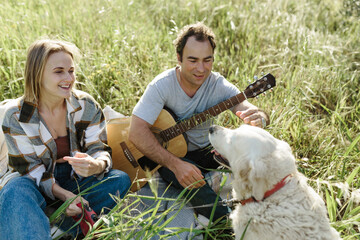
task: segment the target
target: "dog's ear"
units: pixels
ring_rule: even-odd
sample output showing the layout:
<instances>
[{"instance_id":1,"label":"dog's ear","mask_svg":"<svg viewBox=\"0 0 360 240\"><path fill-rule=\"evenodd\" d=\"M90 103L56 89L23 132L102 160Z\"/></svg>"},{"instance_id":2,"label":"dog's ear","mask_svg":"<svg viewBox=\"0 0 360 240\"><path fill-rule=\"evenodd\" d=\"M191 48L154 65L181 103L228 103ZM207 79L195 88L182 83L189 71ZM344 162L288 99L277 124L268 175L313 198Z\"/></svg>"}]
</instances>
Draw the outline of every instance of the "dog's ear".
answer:
<instances>
[{"instance_id":1,"label":"dog's ear","mask_svg":"<svg viewBox=\"0 0 360 240\"><path fill-rule=\"evenodd\" d=\"M250 166L249 181L252 186L252 195L255 199L261 201L264 197L264 195L267 190L268 186L266 178L267 172L266 174L267 169L265 164L264 163L261 159L251 159L250 162Z\"/></svg>"}]
</instances>

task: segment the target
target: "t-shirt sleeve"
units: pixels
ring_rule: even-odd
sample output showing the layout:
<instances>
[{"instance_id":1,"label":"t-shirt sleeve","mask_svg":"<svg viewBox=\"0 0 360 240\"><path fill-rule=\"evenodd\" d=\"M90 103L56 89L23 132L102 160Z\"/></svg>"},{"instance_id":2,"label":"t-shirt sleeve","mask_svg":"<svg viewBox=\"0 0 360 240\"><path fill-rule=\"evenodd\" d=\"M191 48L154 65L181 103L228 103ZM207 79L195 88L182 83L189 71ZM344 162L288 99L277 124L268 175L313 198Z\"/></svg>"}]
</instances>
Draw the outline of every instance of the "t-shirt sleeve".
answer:
<instances>
[{"instance_id":1,"label":"t-shirt sleeve","mask_svg":"<svg viewBox=\"0 0 360 240\"><path fill-rule=\"evenodd\" d=\"M144 93L137 104L133 110L132 114L144 120L150 124L152 125L155 122L159 115L165 104L164 96L161 93L157 87L157 85L153 83L150 83L147 87Z\"/></svg>"},{"instance_id":2,"label":"t-shirt sleeve","mask_svg":"<svg viewBox=\"0 0 360 240\"><path fill-rule=\"evenodd\" d=\"M223 99L220 101L224 101L240 93L240 90L234 85L227 80L222 76L220 74L220 76L217 80L217 85L215 88L216 90L220 92L216 94L222 95Z\"/></svg>"}]
</instances>

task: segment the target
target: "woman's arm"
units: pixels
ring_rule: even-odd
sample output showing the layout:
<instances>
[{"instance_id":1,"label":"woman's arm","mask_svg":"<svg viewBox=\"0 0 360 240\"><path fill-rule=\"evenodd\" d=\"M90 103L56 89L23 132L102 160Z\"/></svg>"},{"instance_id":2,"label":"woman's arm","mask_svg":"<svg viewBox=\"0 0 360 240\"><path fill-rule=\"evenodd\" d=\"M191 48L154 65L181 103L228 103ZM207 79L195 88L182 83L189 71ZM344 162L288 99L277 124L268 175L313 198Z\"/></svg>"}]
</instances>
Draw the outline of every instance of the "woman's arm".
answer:
<instances>
[{"instance_id":1,"label":"woman's arm","mask_svg":"<svg viewBox=\"0 0 360 240\"><path fill-rule=\"evenodd\" d=\"M84 92L77 91L78 102L85 102L81 104L83 108L82 111L76 112L73 118L80 123L87 123L87 125L79 124L83 126L83 129L76 128L77 134L83 136L83 138L78 140L83 152L78 152L73 156L64 157L63 159L68 161L72 166L75 172L79 175L84 177L96 175L99 180L101 180L105 173L111 169L112 165L111 156L110 157L111 148L107 145L106 124L104 115L98 103L88 94ZM75 115L77 114L81 114L81 116ZM74 122L75 126L78 122Z\"/></svg>"},{"instance_id":2,"label":"woman's arm","mask_svg":"<svg viewBox=\"0 0 360 240\"><path fill-rule=\"evenodd\" d=\"M64 189L61 187L56 183L54 183L52 189L53 195L57 198L65 202L65 201L73 198L75 200L74 201L70 203L65 212L66 215L69 216L74 216L82 213L82 211L76 204L80 202L85 203L88 205L90 204L85 200L86 199L80 197L69 191Z\"/></svg>"}]
</instances>

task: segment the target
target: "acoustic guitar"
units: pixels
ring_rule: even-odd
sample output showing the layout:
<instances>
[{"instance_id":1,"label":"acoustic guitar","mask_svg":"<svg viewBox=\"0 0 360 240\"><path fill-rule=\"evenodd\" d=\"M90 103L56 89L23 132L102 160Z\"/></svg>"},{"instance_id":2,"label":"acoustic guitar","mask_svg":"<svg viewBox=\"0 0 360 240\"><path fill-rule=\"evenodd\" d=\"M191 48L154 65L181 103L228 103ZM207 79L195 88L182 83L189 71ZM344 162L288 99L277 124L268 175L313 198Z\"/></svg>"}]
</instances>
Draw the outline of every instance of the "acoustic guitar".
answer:
<instances>
[{"instance_id":1,"label":"acoustic guitar","mask_svg":"<svg viewBox=\"0 0 360 240\"><path fill-rule=\"evenodd\" d=\"M177 123L171 113L163 108L151 129L151 130L164 148L178 157L184 157L187 152L187 144L185 139L183 133L228 109L229 109L249 98L253 98L266 91L274 87L276 83L274 76L269 73L248 86L244 91L208 109L201 113L197 114L186 120L183 120ZM147 172L151 174L155 172L160 166L154 162L146 158L128 139L131 117L110 120L107 124L108 143L112 150L113 168L121 170L127 173L130 177L131 181L138 180L131 188L132 191L137 191L146 184L146 180L149 175Z\"/></svg>"}]
</instances>

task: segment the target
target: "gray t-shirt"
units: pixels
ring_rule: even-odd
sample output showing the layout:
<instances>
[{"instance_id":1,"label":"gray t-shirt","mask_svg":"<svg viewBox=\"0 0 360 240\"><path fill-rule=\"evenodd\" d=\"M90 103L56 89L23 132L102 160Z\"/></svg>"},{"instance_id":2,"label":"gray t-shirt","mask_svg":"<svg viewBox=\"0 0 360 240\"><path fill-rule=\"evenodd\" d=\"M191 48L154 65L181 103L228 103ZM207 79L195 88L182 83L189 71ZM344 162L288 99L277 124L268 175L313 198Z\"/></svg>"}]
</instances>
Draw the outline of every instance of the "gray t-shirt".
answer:
<instances>
[{"instance_id":1,"label":"gray t-shirt","mask_svg":"<svg viewBox=\"0 0 360 240\"><path fill-rule=\"evenodd\" d=\"M200 113L217 104L241 92L237 88L218 73L212 72L193 97L189 97L183 90L177 80L175 67L158 75L147 87L143 95L133 110L133 114L152 125L157 119L160 112L165 106L171 110L178 118L178 120L188 119L195 114ZM188 151L191 151L205 147L209 144L208 135L208 130L214 120L209 120L191 129L186 132L188 140Z\"/></svg>"}]
</instances>

